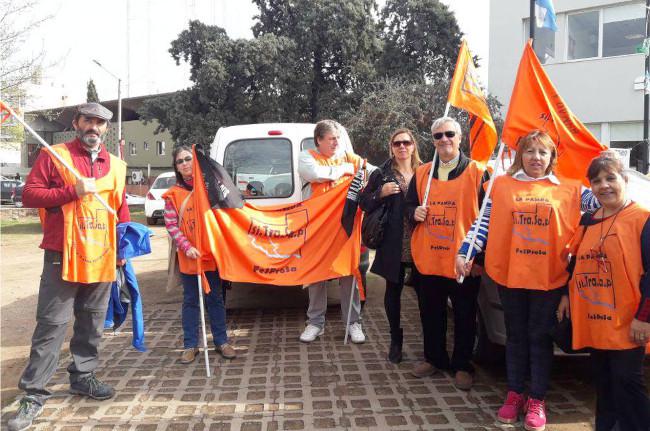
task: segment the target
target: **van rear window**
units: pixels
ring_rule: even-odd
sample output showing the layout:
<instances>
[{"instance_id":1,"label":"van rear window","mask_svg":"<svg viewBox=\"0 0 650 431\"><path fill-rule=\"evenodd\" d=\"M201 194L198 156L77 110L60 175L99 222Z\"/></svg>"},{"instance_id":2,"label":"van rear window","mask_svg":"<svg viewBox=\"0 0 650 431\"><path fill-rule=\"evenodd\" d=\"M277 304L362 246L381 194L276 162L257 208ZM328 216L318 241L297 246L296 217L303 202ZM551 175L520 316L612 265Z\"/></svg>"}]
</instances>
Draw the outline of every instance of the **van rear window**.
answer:
<instances>
[{"instance_id":1,"label":"van rear window","mask_svg":"<svg viewBox=\"0 0 650 431\"><path fill-rule=\"evenodd\" d=\"M247 199L264 198L282 198L289 197L293 194L294 186L293 175L292 150L291 141L285 138L266 138L264 139L236 140L226 146L224 157L224 166L239 189Z\"/></svg>"}]
</instances>

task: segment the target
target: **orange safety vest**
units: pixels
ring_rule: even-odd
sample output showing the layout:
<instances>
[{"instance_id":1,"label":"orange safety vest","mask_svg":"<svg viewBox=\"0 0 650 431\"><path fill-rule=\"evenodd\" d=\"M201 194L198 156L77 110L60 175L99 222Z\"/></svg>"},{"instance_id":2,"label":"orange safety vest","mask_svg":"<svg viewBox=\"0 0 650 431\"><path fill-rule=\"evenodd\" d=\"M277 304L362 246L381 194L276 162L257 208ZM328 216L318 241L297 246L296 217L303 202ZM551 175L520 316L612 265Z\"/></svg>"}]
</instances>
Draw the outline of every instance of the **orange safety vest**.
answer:
<instances>
[{"instance_id":1,"label":"orange safety vest","mask_svg":"<svg viewBox=\"0 0 650 431\"><path fill-rule=\"evenodd\" d=\"M426 220L415 227L411 240L411 250L414 262L419 272L423 274L440 276L456 279L455 260L456 254L472 223L477 217L479 212L478 199L479 189L484 170L477 162L471 161L461 175L451 180L443 181L432 178L428 201L426 205L428 209ZM431 162L416 168L416 184L420 204L423 200L431 167Z\"/></svg>"},{"instance_id":2,"label":"orange safety vest","mask_svg":"<svg viewBox=\"0 0 650 431\"><path fill-rule=\"evenodd\" d=\"M580 218L580 208L581 186L578 182L564 179L562 184L556 185L547 179L536 181L518 181L507 174L496 178L493 186L492 199L492 208L489 226L489 237L486 252L485 268L488 274L496 283L511 288L523 288L535 290L551 290L565 285L568 279L567 266L568 244L578 226Z\"/></svg>"},{"instance_id":3,"label":"orange safety vest","mask_svg":"<svg viewBox=\"0 0 650 431\"><path fill-rule=\"evenodd\" d=\"M180 223L179 227L184 236L188 239L192 246L196 247L196 243L195 227L197 222L194 207L194 199L190 196L185 205L182 216L180 210L184 202L192 192L175 184L167 190L161 197L170 200L179 216ZM198 274L197 261L186 256L184 252L179 251L178 255L180 271L185 274ZM203 271L212 271L216 270L216 262L208 255L202 257L202 267Z\"/></svg>"},{"instance_id":4,"label":"orange safety vest","mask_svg":"<svg viewBox=\"0 0 650 431\"><path fill-rule=\"evenodd\" d=\"M362 159L355 154L346 152L341 157L327 157L315 150L309 150L309 152L318 164L322 166L339 166L345 163L352 163L357 171L361 165ZM310 182L311 190L311 195L312 197L320 195L324 193L345 181L346 177L345 175L336 180L321 182Z\"/></svg>"},{"instance_id":5,"label":"orange safety vest","mask_svg":"<svg viewBox=\"0 0 650 431\"><path fill-rule=\"evenodd\" d=\"M569 289L571 317L573 325L573 348L589 347L612 350L631 349L639 346L630 340L630 326L640 302L640 280L643 273L640 238L644 226L650 215L650 211L633 202L621 211L616 218L612 216L597 224L589 226L584 230L582 225L576 233L577 238L581 236L576 255L576 263ZM601 235L607 234L605 238L601 246Z\"/></svg>"},{"instance_id":6,"label":"orange safety vest","mask_svg":"<svg viewBox=\"0 0 650 431\"><path fill-rule=\"evenodd\" d=\"M64 218L64 233L62 277L65 281L84 283L110 282L116 279L116 230L117 220L91 193L81 198L67 203L61 206ZM97 193L116 211L120 208L125 185L126 163L110 154L110 171L103 177L96 179ZM50 153L50 157L66 185L74 186L77 180L71 171L66 168ZM51 147L71 166L74 166L70 152L65 144L58 144Z\"/></svg>"}]
</instances>

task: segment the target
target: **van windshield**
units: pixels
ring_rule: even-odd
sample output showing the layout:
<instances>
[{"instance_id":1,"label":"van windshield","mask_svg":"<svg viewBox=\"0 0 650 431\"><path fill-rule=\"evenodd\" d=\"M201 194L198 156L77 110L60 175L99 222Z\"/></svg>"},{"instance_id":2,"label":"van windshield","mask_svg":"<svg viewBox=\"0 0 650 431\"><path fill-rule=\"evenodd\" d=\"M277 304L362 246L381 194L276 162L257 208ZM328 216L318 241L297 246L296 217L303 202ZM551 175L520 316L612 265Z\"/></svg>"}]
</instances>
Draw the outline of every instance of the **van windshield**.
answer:
<instances>
[{"instance_id":1,"label":"van windshield","mask_svg":"<svg viewBox=\"0 0 650 431\"><path fill-rule=\"evenodd\" d=\"M294 191L292 152L291 141L285 138L266 138L262 139L236 140L230 143L226 148L224 156L224 166L245 198L281 198L290 197Z\"/></svg>"}]
</instances>

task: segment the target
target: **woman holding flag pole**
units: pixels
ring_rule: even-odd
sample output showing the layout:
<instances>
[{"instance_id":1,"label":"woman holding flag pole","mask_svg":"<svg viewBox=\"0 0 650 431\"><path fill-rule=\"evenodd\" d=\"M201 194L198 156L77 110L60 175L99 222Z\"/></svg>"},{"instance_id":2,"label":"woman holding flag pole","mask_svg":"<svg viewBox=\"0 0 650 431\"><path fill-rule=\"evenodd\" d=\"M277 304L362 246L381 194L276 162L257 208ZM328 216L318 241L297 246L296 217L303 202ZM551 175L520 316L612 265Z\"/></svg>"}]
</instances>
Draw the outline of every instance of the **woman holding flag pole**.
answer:
<instances>
[{"instance_id":1,"label":"woman holding flag pole","mask_svg":"<svg viewBox=\"0 0 650 431\"><path fill-rule=\"evenodd\" d=\"M475 221L456 258L456 272L462 276L470 275L474 255L485 250L485 269L489 277L497 283L504 312L507 338L506 355L508 394L497 415L498 420L504 423L515 423L521 414L525 413L525 428L530 431L539 431L545 428L546 419L544 399L548 388L553 352L552 329L556 321L556 311L568 280L566 271L567 245L578 225L581 210L593 210L597 204L589 191L583 198L580 182L557 178L553 172L557 161L557 148L550 136L542 131L534 130L519 140L514 162L506 174L495 178L483 215ZM530 371L529 397L525 396L525 379ZM499 240L488 242L488 233Z\"/></svg>"},{"instance_id":2,"label":"woman holding flag pole","mask_svg":"<svg viewBox=\"0 0 650 431\"><path fill-rule=\"evenodd\" d=\"M198 341L199 317L205 329L203 318L203 297L207 307L213 339L217 352L227 359L236 358L236 352L228 342L226 330L226 314L223 296L220 290L223 288L214 259L202 257L197 247L195 228L197 222L192 195L194 178L192 149L185 146L178 146L172 153L174 171L178 182L164 194L165 202L164 218L166 227L176 246L183 288L182 324L184 333L184 349L181 355L180 362L186 364L193 362L199 350ZM210 287L209 292L201 295L202 288L198 268L200 262ZM204 347L207 347L204 328ZM208 362L206 349L206 367Z\"/></svg>"}]
</instances>

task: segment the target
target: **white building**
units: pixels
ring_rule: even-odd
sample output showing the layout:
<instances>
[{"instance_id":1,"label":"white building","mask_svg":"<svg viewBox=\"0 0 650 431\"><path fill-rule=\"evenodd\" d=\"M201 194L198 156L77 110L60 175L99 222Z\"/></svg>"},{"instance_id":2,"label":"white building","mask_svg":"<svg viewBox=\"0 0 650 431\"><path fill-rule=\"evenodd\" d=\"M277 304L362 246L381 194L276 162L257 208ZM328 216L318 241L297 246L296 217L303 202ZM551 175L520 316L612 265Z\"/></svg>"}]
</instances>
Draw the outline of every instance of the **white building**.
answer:
<instances>
[{"instance_id":1,"label":"white building","mask_svg":"<svg viewBox=\"0 0 650 431\"><path fill-rule=\"evenodd\" d=\"M643 42L645 33L645 1L567 0L553 0L557 16L558 31L536 28L535 49L551 80L572 111L592 132L603 143L614 148L631 148L631 167L636 167L636 161L640 158L643 133L643 91L644 55L637 52L637 47ZM524 0L491 0L490 12L489 92L497 96L504 105L504 116L507 109L519 61L529 34L529 2Z\"/></svg>"}]
</instances>

